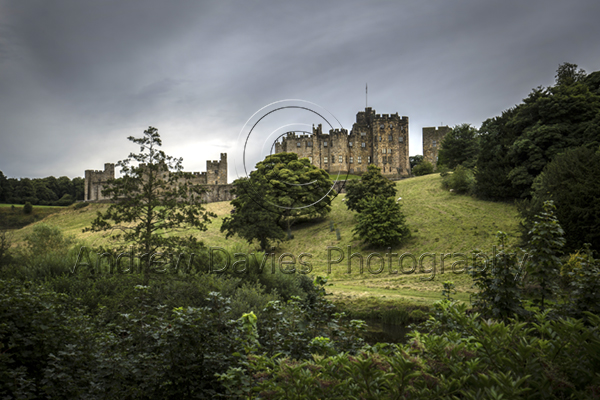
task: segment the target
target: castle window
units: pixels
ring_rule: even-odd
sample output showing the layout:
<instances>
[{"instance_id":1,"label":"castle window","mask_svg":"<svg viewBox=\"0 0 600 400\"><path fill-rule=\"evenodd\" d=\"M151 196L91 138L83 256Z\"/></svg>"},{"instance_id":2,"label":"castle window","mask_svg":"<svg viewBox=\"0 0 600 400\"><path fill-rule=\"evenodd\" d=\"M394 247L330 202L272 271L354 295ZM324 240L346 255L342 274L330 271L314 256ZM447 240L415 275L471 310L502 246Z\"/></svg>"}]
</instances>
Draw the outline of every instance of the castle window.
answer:
<instances>
[{"instance_id":1,"label":"castle window","mask_svg":"<svg viewBox=\"0 0 600 400\"><path fill-rule=\"evenodd\" d=\"M368 162L370 165L371 161L371 156L368 156Z\"/></svg>"},{"instance_id":2,"label":"castle window","mask_svg":"<svg viewBox=\"0 0 600 400\"><path fill-rule=\"evenodd\" d=\"M309 156L308 158L310 163L312 164L312 156Z\"/></svg>"},{"instance_id":3,"label":"castle window","mask_svg":"<svg viewBox=\"0 0 600 400\"><path fill-rule=\"evenodd\" d=\"M361 136L366 136L366 132L361 132Z\"/></svg>"},{"instance_id":4,"label":"castle window","mask_svg":"<svg viewBox=\"0 0 600 400\"><path fill-rule=\"evenodd\" d=\"M386 154L384 153L386 153L386 149L382 149L382 153Z\"/></svg>"},{"instance_id":5,"label":"castle window","mask_svg":"<svg viewBox=\"0 0 600 400\"><path fill-rule=\"evenodd\" d=\"M381 142L382 141L382 137L380 135L379 137L379 141Z\"/></svg>"},{"instance_id":6,"label":"castle window","mask_svg":"<svg viewBox=\"0 0 600 400\"><path fill-rule=\"evenodd\" d=\"M353 163L353 157L349 157L349 163Z\"/></svg>"},{"instance_id":7,"label":"castle window","mask_svg":"<svg viewBox=\"0 0 600 400\"><path fill-rule=\"evenodd\" d=\"M365 148L366 147L366 143L364 142L362 142L361 145L361 147Z\"/></svg>"},{"instance_id":8,"label":"castle window","mask_svg":"<svg viewBox=\"0 0 600 400\"><path fill-rule=\"evenodd\" d=\"M401 126L401 132L404 132L404 126Z\"/></svg>"},{"instance_id":9,"label":"castle window","mask_svg":"<svg viewBox=\"0 0 600 400\"><path fill-rule=\"evenodd\" d=\"M323 147L327 147L327 141L324 141L323 143Z\"/></svg>"},{"instance_id":10,"label":"castle window","mask_svg":"<svg viewBox=\"0 0 600 400\"><path fill-rule=\"evenodd\" d=\"M362 158L363 157L359 156L358 155L357 160L359 164L362 163Z\"/></svg>"},{"instance_id":11,"label":"castle window","mask_svg":"<svg viewBox=\"0 0 600 400\"><path fill-rule=\"evenodd\" d=\"M323 159L324 163L328 163L328 158L326 155Z\"/></svg>"},{"instance_id":12,"label":"castle window","mask_svg":"<svg viewBox=\"0 0 600 400\"><path fill-rule=\"evenodd\" d=\"M301 143L299 142L297 142L297 147L301 147Z\"/></svg>"},{"instance_id":13,"label":"castle window","mask_svg":"<svg viewBox=\"0 0 600 400\"><path fill-rule=\"evenodd\" d=\"M401 142L402 144L403 140L403 137L401 137L403 136L399 137L399 142Z\"/></svg>"},{"instance_id":14,"label":"castle window","mask_svg":"<svg viewBox=\"0 0 600 400\"><path fill-rule=\"evenodd\" d=\"M219 184L218 183L218 181L215 181L215 185Z\"/></svg>"},{"instance_id":15,"label":"castle window","mask_svg":"<svg viewBox=\"0 0 600 400\"><path fill-rule=\"evenodd\" d=\"M392 135L389 135L388 138L389 141L392 141L393 137L392 139Z\"/></svg>"},{"instance_id":16,"label":"castle window","mask_svg":"<svg viewBox=\"0 0 600 400\"><path fill-rule=\"evenodd\" d=\"M391 128L393 128L393 124L391 122L389 126Z\"/></svg>"},{"instance_id":17,"label":"castle window","mask_svg":"<svg viewBox=\"0 0 600 400\"><path fill-rule=\"evenodd\" d=\"M307 142L307 147L312 147L312 142Z\"/></svg>"},{"instance_id":18,"label":"castle window","mask_svg":"<svg viewBox=\"0 0 600 400\"><path fill-rule=\"evenodd\" d=\"M384 128L384 124L381 124L380 127L382 130Z\"/></svg>"},{"instance_id":19,"label":"castle window","mask_svg":"<svg viewBox=\"0 0 600 400\"><path fill-rule=\"evenodd\" d=\"M338 162L341 163L343 163L343 156L339 156L338 158Z\"/></svg>"},{"instance_id":20,"label":"castle window","mask_svg":"<svg viewBox=\"0 0 600 400\"><path fill-rule=\"evenodd\" d=\"M349 147L352 147L353 145L353 143L351 142L349 142Z\"/></svg>"},{"instance_id":21,"label":"castle window","mask_svg":"<svg viewBox=\"0 0 600 400\"><path fill-rule=\"evenodd\" d=\"M332 156L332 163L335 163L335 156Z\"/></svg>"}]
</instances>

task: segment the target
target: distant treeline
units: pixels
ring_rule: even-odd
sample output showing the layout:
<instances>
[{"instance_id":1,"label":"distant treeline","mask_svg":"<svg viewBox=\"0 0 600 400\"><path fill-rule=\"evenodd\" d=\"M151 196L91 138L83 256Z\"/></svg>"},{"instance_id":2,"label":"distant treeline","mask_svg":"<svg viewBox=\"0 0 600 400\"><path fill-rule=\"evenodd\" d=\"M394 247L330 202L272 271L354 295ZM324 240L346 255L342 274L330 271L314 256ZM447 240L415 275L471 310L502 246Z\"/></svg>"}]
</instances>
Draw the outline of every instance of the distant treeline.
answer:
<instances>
[{"instance_id":1,"label":"distant treeline","mask_svg":"<svg viewBox=\"0 0 600 400\"><path fill-rule=\"evenodd\" d=\"M84 179L80 177L71 179L65 176L57 178L53 176L32 179L26 178L7 178L0 170L0 203L19 204L25 204L27 201L33 205L53 205L66 206L84 198Z\"/></svg>"}]
</instances>

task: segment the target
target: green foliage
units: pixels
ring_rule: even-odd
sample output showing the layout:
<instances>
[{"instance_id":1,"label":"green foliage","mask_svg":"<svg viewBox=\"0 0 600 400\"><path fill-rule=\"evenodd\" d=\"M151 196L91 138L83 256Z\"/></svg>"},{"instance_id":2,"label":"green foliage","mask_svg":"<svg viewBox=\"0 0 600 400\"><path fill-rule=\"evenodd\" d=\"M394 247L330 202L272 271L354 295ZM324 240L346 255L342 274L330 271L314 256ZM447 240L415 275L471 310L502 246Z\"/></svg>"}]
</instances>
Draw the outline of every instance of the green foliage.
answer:
<instances>
[{"instance_id":1,"label":"green foliage","mask_svg":"<svg viewBox=\"0 0 600 400\"><path fill-rule=\"evenodd\" d=\"M410 232L406 224L405 218L400 205L393 197L371 196L359 201L359 206L362 211L356 215L357 222L353 232L364 242L376 247L384 247L394 245L401 242L410 236Z\"/></svg>"},{"instance_id":2,"label":"green foliage","mask_svg":"<svg viewBox=\"0 0 600 400\"><path fill-rule=\"evenodd\" d=\"M469 273L473 279L473 285L479 290L473 295L472 304L484 316L506 321L510 318L526 316L526 312L522 304L520 283L523 271L518 267L518 259L516 255L508 253L505 244L507 236L505 232L497 232L499 253L491 260L493 266L485 265L475 265L470 268Z\"/></svg>"},{"instance_id":3,"label":"green foliage","mask_svg":"<svg viewBox=\"0 0 600 400\"><path fill-rule=\"evenodd\" d=\"M151 262L150 255L159 252L169 252L186 245L191 239L167 234L184 227L191 227L201 231L206 230L206 224L210 222L209 217L215 217L214 213L206 212L202 206L202 195L205 191L204 187L192 183L192 174L183 172L182 160L167 156L160 148L162 142L156 128L149 127L142 138L128 137L130 141L140 145L140 154L131 153L128 158L117 163L121 168L122 178L110 180L102 193L113 201L104 214L100 213L89 228L83 231L120 231L111 238L122 245L132 244L135 253L148 255L145 262L145 272L149 270ZM139 165L129 165L136 161Z\"/></svg>"},{"instance_id":4,"label":"green foliage","mask_svg":"<svg viewBox=\"0 0 600 400\"><path fill-rule=\"evenodd\" d=\"M445 135L442 141L438 156L438 164L446 165L449 169L454 169L460 165L469 168L474 167L479 149L478 137L478 133L477 129L466 123L461 125L457 125Z\"/></svg>"},{"instance_id":5,"label":"green foliage","mask_svg":"<svg viewBox=\"0 0 600 400\"><path fill-rule=\"evenodd\" d=\"M576 64L563 64L558 68L556 85L548 88L537 88L519 105L502 113L500 117L486 120L480 129L480 152L477 163L476 190L480 196L493 199L527 198L531 196L531 187L534 180L554 157L568 148L600 143L600 93L595 85L595 80L584 77L583 71L576 72Z\"/></svg>"},{"instance_id":6,"label":"green foliage","mask_svg":"<svg viewBox=\"0 0 600 400\"><path fill-rule=\"evenodd\" d=\"M421 399L444 398L522 398L535 399L558 398L593 398L599 387L597 382L600 372L600 337L598 329L600 318L591 316L591 327L585 327L581 321L570 319L554 321L548 319L546 314L537 314L535 323L529 326L521 322L511 321L507 323L482 320L477 314L466 316L465 307L449 302L440 302L440 318L453 323L457 330L448 325L438 333L423 334L414 330L408 343L404 345L379 344L364 347L355 355L343 353L326 355L330 342L321 339L317 341L323 350L320 356L299 362L294 359L260 355L250 357L244 377L252 377L252 384L244 387L242 381L235 389L245 388L244 393L254 393L260 398L272 399L319 398L402 398ZM432 317L433 324L442 324L441 320Z\"/></svg>"},{"instance_id":7,"label":"green foliage","mask_svg":"<svg viewBox=\"0 0 600 400\"><path fill-rule=\"evenodd\" d=\"M571 149L558 155L545 167L543 172L535 179L533 197L529 202L520 203L519 211L524 221L522 225L522 239L525 243L529 238L528 233L533 226L535 215L541 212L544 201L553 200L556 206L556 216L565 232L566 249L573 250L583 247L585 243L590 243L595 251L600 250L600 204L597 200L600 196L600 150L582 147Z\"/></svg>"},{"instance_id":8,"label":"green foliage","mask_svg":"<svg viewBox=\"0 0 600 400\"><path fill-rule=\"evenodd\" d=\"M455 285L453 281L444 281L443 283L442 298L450 302L454 301L454 300L451 296L456 293Z\"/></svg>"},{"instance_id":9,"label":"green foliage","mask_svg":"<svg viewBox=\"0 0 600 400\"><path fill-rule=\"evenodd\" d=\"M331 189L333 183L327 172L314 166L305 158L299 159L296 153L278 153L267 157L256 165L256 169L250 173L250 178L240 178L234 182L234 192L237 197L232 202L234 209L231 216L224 219L221 232L227 232L226 237L237 234L251 243L254 239L259 242L262 250L266 250L270 244L283 240L282 225L286 227L289 234L293 224L299 221L321 218L331 211L331 202L335 194Z\"/></svg>"},{"instance_id":10,"label":"green foliage","mask_svg":"<svg viewBox=\"0 0 600 400\"><path fill-rule=\"evenodd\" d=\"M414 156L410 156L409 159L411 170L417 165L423 161L424 157L423 155L416 155Z\"/></svg>"},{"instance_id":11,"label":"green foliage","mask_svg":"<svg viewBox=\"0 0 600 400\"><path fill-rule=\"evenodd\" d=\"M573 255L569 261L570 268L563 268L567 265L565 264L560 272L564 272L567 278L568 285L562 292L564 301L561 307L562 314L588 320L586 313L590 312L596 315L600 315L600 260L594 259L588 245L586 249Z\"/></svg>"},{"instance_id":12,"label":"green foliage","mask_svg":"<svg viewBox=\"0 0 600 400\"><path fill-rule=\"evenodd\" d=\"M64 236L58 227L43 223L39 223L34 225L32 233L26 236L25 241L30 252L35 255L46 254L52 252L65 252L73 243L72 239Z\"/></svg>"},{"instance_id":13,"label":"green foliage","mask_svg":"<svg viewBox=\"0 0 600 400\"><path fill-rule=\"evenodd\" d=\"M54 201L54 205L61 206L68 206L74 203L75 201L72 195L68 194L65 194L65 195L55 202Z\"/></svg>"},{"instance_id":14,"label":"green foliage","mask_svg":"<svg viewBox=\"0 0 600 400\"><path fill-rule=\"evenodd\" d=\"M464 194L468 194L472 192L475 183L475 179L473 171L467 168L462 165L458 165L455 169L453 173L445 174L442 178L442 187L449 190L450 189L457 193Z\"/></svg>"},{"instance_id":15,"label":"green foliage","mask_svg":"<svg viewBox=\"0 0 600 400\"><path fill-rule=\"evenodd\" d=\"M381 174L381 169L375 165L369 163L367 171L362 176L360 180L346 181L346 192L345 203L349 210L355 211L360 213L362 209L359 201L371 196L396 197L396 188L394 183Z\"/></svg>"},{"instance_id":16,"label":"green foliage","mask_svg":"<svg viewBox=\"0 0 600 400\"><path fill-rule=\"evenodd\" d=\"M429 161L423 160L423 161L416 165L412 170L413 175L417 176L421 176L433 173L434 169L433 165Z\"/></svg>"},{"instance_id":17,"label":"green foliage","mask_svg":"<svg viewBox=\"0 0 600 400\"><path fill-rule=\"evenodd\" d=\"M33 210L33 207L31 203L27 201L23 207L23 212L26 214L31 214Z\"/></svg>"},{"instance_id":18,"label":"green foliage","mask_svg":"<svg viewBox=\"0 0 600 400\"><path fill-rule=\"evenodd\" d=\"M5 265L9 264L12 258L11 249L12 244L11 241L11 236L8 232L4 230L0 230L0 268Z\"/></svg>"}]
</instances>

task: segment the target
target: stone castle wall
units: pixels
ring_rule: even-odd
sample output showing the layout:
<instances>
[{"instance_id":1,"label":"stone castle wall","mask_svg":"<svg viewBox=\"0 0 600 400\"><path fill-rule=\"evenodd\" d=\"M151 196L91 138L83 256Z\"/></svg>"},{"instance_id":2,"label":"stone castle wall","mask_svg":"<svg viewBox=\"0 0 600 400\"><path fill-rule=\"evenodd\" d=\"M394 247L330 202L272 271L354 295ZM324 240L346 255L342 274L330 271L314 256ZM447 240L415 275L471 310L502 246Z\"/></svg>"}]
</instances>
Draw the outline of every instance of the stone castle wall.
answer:
<instances>
[{"instance_id":1,"label":"stone castle wall","mask_svg":"<svg viewBox=\"0 0 600 400\"><path fill-rule=\"evenodd\" d=\"M437 166L438 156L438 152L442 141L444 137L451 129L450 127L446 126L439 127L424 127L422 136L423 144L423 152L424 160L429 161L435 167Z\"/></svg>"},{"instance_id":2,"label":"stone castle wall","mask_svg":"<svg viewBox=\"0 0 600 400\"><path fill-rule=\"evenodd\" d=\"M312 164L334 175L338 173L348 173L360 175L367 171L368 164L374 164L381 168L382 174L389 178L397 178L408 177L410 173L409 152L408 117L395 114L376 114L375 110L368 107L363 111L357 113L356 120L350 133L346 130L330 130L328 134L324 134L320 123L310 135L297 135L293 132L289 133L279 142L275 144L275 152L294 152L301 158L308 158Z\"/></svg>"},{"instance_id":3,"label":"stone castle wall","mask_svg":"<svg viewBox=\"0 0 600 400\"><path fill-rule=\"evenodd\" d=\"M207 161L207 172L193 172L193 177L189 182L193 184L205 185L207 190L203 196L203 200L208 203L222 201L231 201L234 196L230 193L233 186L227 183L228 176L227 173L227 153L221 153L219 161ZM109 179L114 179L115 175L114 163L106 163L104 171L90 170L85 170L84 201L93 202L108 202L111 200L101 194Z\"/></svg>"}]
</instances>

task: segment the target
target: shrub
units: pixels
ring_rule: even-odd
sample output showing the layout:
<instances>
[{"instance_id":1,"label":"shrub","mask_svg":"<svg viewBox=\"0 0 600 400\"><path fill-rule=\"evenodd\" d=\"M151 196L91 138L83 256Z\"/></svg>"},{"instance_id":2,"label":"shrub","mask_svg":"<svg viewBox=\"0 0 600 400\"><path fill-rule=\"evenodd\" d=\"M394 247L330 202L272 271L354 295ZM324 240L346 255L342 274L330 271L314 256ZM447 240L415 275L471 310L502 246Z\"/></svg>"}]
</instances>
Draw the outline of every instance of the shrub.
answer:
<instances>
[{"instance_id":1,"label":"shrub","mask_svg":"<svg viewBox=\"0 0 600 400\"><path fill-rule=\"evenodd\" d=\"M475 183L475 179L473 171L459 164L456 168L453 173L443 175L442 180L442 187L446 189L452 189L455 193L468 194L472 193Z\"/></svg>"},{"instance_id":2,"label":"shrub","mask_svg":"<svg viewBox=\"0 0 600 400\"><path fill-rule=\"evenodd\" d=\"M54 202L54 205L61 206L68 206L74 203L76 201L75 200L70 194L66 194L58 200Z\"/></svg>"},{"instance_id":3,"label":"shrub","mask_svg":"<svg viewBox=\"0 0 600 400\"><path fill-rule=\"evenodd\" d=\"M90 203L83 201L84 202L79 202L74 205L74 209L77 210L81 209L88 206Z\"/></svg>"},{"instance_id":4,"label":"shrub","mask_svg":"<svg viewBox=\"0 0 600 400\"><path fill-rule=\"evenodd\" d=\"M413 175L418 176L420 176L430 174L434 172L434 169L433 164L428 161L424 160L423 161L416 165L412 170Z\"/></svg>"},{"instance_id":5,"label":"shrub","mask_svg":"<svg viewBox=\"0 0 600 400\"><path fill-rule=\"evenodd\" d=\"M353 231L356 234L366 243L378 247L390 246L401 242L410 236L410 232L406 224L404 215L402 212L400 204L392 197L386 198L382 196L375 196L360 200L359 205L362 210L356 217L357 223Z\"/></svg>"},{"instance_id":6,"label":"shrub","mask_svg":"<svg viewBox=\"0 0 600 400\"><path fill-rule=\"evenodd\" d=\"M26 214L31 214L32 210L33 212L33 207L31 203L26 201L23 207L23 212Z\"/></svg>"}]
</instances>

